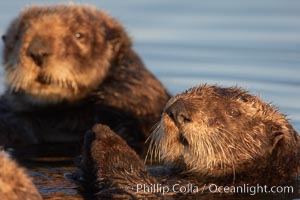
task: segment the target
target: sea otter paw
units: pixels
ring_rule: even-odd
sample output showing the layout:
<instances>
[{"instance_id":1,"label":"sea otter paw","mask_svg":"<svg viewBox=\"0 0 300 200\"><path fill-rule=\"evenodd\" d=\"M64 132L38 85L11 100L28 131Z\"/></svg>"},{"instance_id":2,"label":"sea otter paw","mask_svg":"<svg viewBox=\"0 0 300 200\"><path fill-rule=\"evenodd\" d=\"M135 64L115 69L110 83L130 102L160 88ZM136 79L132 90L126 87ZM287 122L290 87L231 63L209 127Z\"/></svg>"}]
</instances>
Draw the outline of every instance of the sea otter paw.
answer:
<instances>
[{"instance_id":1,"label":"sea otter paw","mask_svg":"<svg viewBox=\"0 0 300 200\"><path fill-rule=\"evenodd\" d=\"M107 125L100 124L96 124L92 129L92 130L95 135L95 139L98 140L105 140L106 138L113 137L116 135Z\"/></svg>"},{"instance_id":2,"label":"sea otter paw","mask_svg":"<svg viewBox=\"0 0 300 200\"><path fill-rule=\"evenodd\" d=\"M118 135L113 131L106 125L100 124L96 124L92 129L92 130L87 132L85 136L84 147L84 152L89 152L93 159L97 159L102 153L109 154L110 154L117 149L118 149L118 146L126 146L126 148L130 148L129 146L127 147L127 143Z\"/></svg>"},{"instance_id":3,"label":"sea otter paw","mask_svg":"<svg viewBox=\"0 0 300 200\"><path fill-rule=\"evenodd\" d=\"M99 197L103 197L107 195L112 195L113 191L119 191L120 195L124 195L124 197L129 194L132 195L136 195L134 190L125 191L127 185L135 186L140 183L151 184L154 180L148 173L145 165L133 149L130 148L126 142L120 136L115 133L106 125L97 124L86 134L85 138L82 163L81 167L85 182L90 184L87 188L92 188L93 193Z\"/></svg>"}]
</instances>

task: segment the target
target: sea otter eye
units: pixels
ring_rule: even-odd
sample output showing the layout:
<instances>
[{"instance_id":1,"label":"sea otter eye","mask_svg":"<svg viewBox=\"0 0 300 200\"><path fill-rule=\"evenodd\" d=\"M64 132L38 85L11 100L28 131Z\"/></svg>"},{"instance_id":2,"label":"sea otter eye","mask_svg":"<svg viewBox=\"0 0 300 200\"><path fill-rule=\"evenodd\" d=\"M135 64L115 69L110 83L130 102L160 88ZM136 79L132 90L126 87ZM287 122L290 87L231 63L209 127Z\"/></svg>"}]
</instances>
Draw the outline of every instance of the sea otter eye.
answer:
<instances>
[{"instance_id":1,"label":"sea otter eye","mask_svg":"<svg viewBox=\"0 0 300 200\"><path fill-rule=\"evenodd\" d=\"M81 33L76 33L75 35L76 39L81 39L85 36Z\"/></svg>"},{"instance_id":2,"label":"sea otter eye","mask_svg":"<svg viewBox=\"0 0 300 200\"><path fill-rule=\"evenodd\" d=\"M179 135L179 140L184 146L188 146L189 144L187 140L184 135L180 132Z\"/></svg>"},{"instance_id":3,"label":"sea otter eye","mask_svg":"<svg viewBox=\"0 0 300 200\"><path fill-rule=\"evenodd\" d=\"M230 109L227 113L228 115L232 117L237 117L241 115L239 114L241 114L239 110L234 109Z\"/></svg>"}]
</instances>

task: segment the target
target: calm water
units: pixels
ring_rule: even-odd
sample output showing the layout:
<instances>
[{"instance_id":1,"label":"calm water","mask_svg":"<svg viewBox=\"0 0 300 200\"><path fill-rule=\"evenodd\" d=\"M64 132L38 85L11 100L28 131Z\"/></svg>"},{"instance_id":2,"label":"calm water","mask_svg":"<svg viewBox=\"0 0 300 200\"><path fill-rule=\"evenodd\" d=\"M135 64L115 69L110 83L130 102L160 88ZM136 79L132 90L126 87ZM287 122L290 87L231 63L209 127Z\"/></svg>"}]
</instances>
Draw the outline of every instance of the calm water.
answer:
<instances>
[{"instance_id":1,"label":"calm water","mask_svg":"<svg viewBox=\"0 0 300 200\"><path fill-rule=\"evenodd\" d=\"M131 0L121 1L114 0L106 1L93 1L77 1L91 4L106 10L122 22L132 37L135 43L135 48L140 54L149 69L161 80L171 93L175 94L200 83L209 83L230 86L237 85L247 89L253 94L257 94L265 100L276 105L283 113L287 114L296 130L300 132L300 1L294 0L259 0L243 1L235 0L219 1L215 0L205 1L192 0L188 1L177 0L167 1L154 0L150 1ZM9 21L24 7L35 3L47 4L47 1L0 1L0 33L3 33ZM63 1L51 1L52 5Z\"/></svg>"}]
</instances>

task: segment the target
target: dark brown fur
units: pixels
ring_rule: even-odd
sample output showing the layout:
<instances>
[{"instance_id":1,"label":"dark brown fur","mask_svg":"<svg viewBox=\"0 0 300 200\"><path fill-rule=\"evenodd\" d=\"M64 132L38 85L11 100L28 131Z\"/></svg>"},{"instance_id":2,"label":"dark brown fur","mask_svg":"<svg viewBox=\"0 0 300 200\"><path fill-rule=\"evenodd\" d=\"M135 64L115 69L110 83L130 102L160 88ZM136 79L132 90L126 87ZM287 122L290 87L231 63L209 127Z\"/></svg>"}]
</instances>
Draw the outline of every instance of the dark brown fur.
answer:
<instances>
[{"instance_id":1,"label":"dark brown fur","mask_svg":"<svg viewBox=\"0 0 300 200\"><path fill-rule=\"evenodd\" d=\"M169 96L159 81L147 70L137 54L133 51L129 37L120 23L103 12L91 7L70 4L50 7L46 6L31 6L12 22L3 38L5 44L4 55L4 67L6 82L6 91L1 100L0 126L3 131L0 135L0 144L10 146L58 142L71 142L78 141L82 138L82 134L96 123L106 123L122 136L131 146L140 152L144 147L143 141L148 135L151 127L158 118Z\"/></svg>"},{"instance_id":2,"label":"dark brown fur","mask_svg":"<svg viewBox=\"0 0 300 200\"><path fill-rule=\"evenodd\" d=\"M124 141L113 142L109 140L115 136L105 127L99 126L94 129L98 137L87 140L89 145L84 146L84 155L83 166L93 166L93 170L86 170L84 174L93 174L97 180L103 180L110 183L118 183L121 179L123 184L116 184L112 188L124 189L124 185L136 185L136 183L155 184L159 183L170 185L176 183L184 184L193 183L200 187L212 183L220 185L240 185L245 184L254 185L258 184L271 186L292 183L299 176L300 138L283 114L269 104L263 102L256 96L249 95L246 91L238 88L225 88L216 86L200 85L170 99L165 108L160 121L150 137L150 146L148 156L152 159L156 158L164 163L163 168L159 168L150 170L151 174L157 176L157 180L144 174L142 160L132 159L133 154L129 147L125 145ZM111 185L105 185L106 190L98 186L100 193L106 194ZM129 168L133 168L132 174L120 173ZM132 195L136 195L136 190L128 191ZM111 137L105 137L107 131ZM160 179L162 175L168 179ZM150 191L147 195L154 195ZM132 165L128 164L129 159Z\"/></svg>"},{"instance_id":3,"label":"dark brown fur","mask_svg":"<svg viewBox=\"0 0 300 200\"><path fill-rule=\"evenodd\" d=\"M25 173L23 169L17 166L15 162L8 158L6 154L2 151L0 149L0 199L3 200L41 200L42 198L37 190L34 185Z\"/></svg>"},{"instance_id":4,"label":"dark brown fur","mask_svg":"<svg viewBox=\"0 0 300 200\"><path fill-rule=\"evenodd\" d=\"M144 164L139 157L126 143L121 137L117 135L108 127L104 125L95 125L92 131L88 132L85 137L85 141L83 149L83 158L81 167L83 174L86 189L89 194L97 193L96 197L100 199L107 198L121 199L144 198L144 193L136 193L135 186L140 183L150 184L154 182L154 178L150 177ZM152 197L156 197L154 193ZM102 190L98 191L100 187ZM146 196L150 197L149 194Z\"/></svg>"}]
</instances>

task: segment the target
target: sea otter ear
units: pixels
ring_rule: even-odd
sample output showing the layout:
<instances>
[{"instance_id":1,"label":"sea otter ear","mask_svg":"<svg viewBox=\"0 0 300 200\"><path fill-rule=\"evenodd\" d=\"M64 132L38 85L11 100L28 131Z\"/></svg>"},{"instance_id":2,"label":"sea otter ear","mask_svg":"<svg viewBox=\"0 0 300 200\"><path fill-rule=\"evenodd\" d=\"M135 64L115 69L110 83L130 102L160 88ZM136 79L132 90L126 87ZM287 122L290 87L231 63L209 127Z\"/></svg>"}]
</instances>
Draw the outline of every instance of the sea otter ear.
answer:
<instances>
[{"instance_id":1,"label":"sea otter ear","mask_svg":"<svg viewBox=\"0 0 300 200\"><path fill-rule=\"evenodd\" d=\"M270 151L273 152L279 145L280 147L280 143L283 139L285 134L284 133L284 128L279 125L272 123L274 122L268 122L267 125L266 129L268 136L269 134L271 148Z\"/></svg>"},{"instance_id":2,"label":"sea otter ear","mask_svg":"<svg viewBox=\"0 0 300 200\"><path fill-rule=\"evenodd\" d=\"M284 148L286 152L287 150L288 149L298 147L300 150L300 143L298 134L289 123L284 123L280 124L273 124L272 126L268 127L269 133L268 131L270 137L271 151L272 153L276 153L278 151L282 151ZM290 145L285 145L288 144L293 144L292 146Z\"/></svg>"},{"instance_id":3,"label":"sea otter ear","mask_svg":"<svg viewBox=\"0 0 300 200\"><path fill-rule=\"evenodd\" d=\"M111 19L112 20L107 20L107 22L105 24L105 36L107 41L112 45L112 49L115 55L119 55L123 54L129 49L131 45L131 41L128 35L123 27L116 21Z\"/></svg>"},{"instance_id":4,"label":"sea otter ear","mask_svg":"<svg viewBox=\"0 0 300 200\"><path fill-rule=\"evenodd\" d=\"M284 133L279 131L280 132L276 132L272 133L271 141L272 143L272 150L276 149L276 147L278 147L280 143L281 139L282 141L284 137Z\"/></svg>"}]
</instances>

